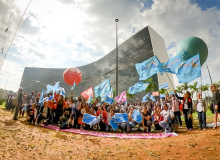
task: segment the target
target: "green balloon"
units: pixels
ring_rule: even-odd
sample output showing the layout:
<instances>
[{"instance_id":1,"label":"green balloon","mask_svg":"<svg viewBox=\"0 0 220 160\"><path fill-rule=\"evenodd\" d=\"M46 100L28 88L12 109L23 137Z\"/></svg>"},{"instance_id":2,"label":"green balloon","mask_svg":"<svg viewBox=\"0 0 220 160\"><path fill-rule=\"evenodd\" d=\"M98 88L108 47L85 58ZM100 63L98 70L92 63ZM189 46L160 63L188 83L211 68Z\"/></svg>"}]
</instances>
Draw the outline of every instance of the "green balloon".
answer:
<instances>
[{"instance_id":1,"label":"green balloon","mask_svg":"<svg viewBox=\"0 0 220 160\"><path fill-rule=\"evenodd\" d=\"M180 54L181 56L182 61L184 61L198 54L199 52L200 56L200 61L201 67L204 64L208 56L208 49L206 43L201 39L197 37L189 37L184 39L178 44L177 49L177 54ZM184 50L188 52L187 55L184 51Z\"/></svg>"}]
</instances>

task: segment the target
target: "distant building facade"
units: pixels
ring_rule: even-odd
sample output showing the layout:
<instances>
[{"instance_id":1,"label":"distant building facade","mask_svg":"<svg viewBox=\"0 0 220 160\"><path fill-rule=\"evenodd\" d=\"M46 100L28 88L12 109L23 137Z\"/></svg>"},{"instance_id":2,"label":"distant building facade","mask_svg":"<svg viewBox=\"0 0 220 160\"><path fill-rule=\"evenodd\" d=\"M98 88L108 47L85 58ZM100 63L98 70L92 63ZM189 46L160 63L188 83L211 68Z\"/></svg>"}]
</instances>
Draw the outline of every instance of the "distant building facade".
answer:
<instances>
[{"instance_id":1,"label":"distant building facade","mask_svg":"<svg viewBox=\"0 0 220 160\"><path fill-rule=\"evenodd\" d=\"M168 56L166 48L165 43L162 37L157 33L149 26L148 26L143 29L121 44L118 48L118 85L119 93L126 91L137 82L139 81L139 77L134 64L142 62L156 55L161 62L164 62L168 60ZM98 85L107 79L110 79L111 85L115 90L116 80L115 74L116 72L115 64L116 60L116 50L114 49L109 53L102 58L90 64L83 66L77 67L82 73L82 82L75 86L74 91L73 90L75 96L79 96L81 93L90 87L94 87ZM67 95L69 95L71 91L71 87L64 82L63 77L63 73L67 68L39 68L25 67L20 86L24 88L24 92L30 93L32 91L40 91L43 89L45 89L47 84L53 85L60 80L60 86L65 88ZM171 89L171 85L169 80L166 75L161 76L160 73L156 75L152 76L153 80L156 84L162 84L168 82ZM170 78L173 84L173 78L171 74L167 74ZM136 95L138 96L142 96L143 92Z\"/></svg>"}]
</instances>

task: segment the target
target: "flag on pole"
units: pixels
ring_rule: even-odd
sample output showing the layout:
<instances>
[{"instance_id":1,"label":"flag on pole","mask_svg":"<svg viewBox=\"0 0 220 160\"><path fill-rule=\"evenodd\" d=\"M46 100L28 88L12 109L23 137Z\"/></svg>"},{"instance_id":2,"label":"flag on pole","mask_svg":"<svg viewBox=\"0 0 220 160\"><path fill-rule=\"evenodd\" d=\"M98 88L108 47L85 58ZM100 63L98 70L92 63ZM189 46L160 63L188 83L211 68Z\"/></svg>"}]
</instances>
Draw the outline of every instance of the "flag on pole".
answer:
<instances>
[{"instance_id":1,"label":"flag on pole","mask_svg":"<svg viewBox=\"0 0 220 160\"><path fill-rule=\"evenodd\" d=\"M92 97L94 97L93 90L91 86L90 88L89 88L83 92L82 91L81 95L88 100L91 94L92 94Z\"/></svg>"},{"instance_id":2,"label":"flag on pole","mask_svg":"<svg viewBox=\"0 0 220 160\"><path fill-rule=\"evenodd\" d=\"M111 104L115 101L114 100L108 97L106 97L105 102L109 104Z\"/></svg>"},{"instance_id":3,"label":"flag on pole","mask_svg":"<svg viewBox=\"0 0 220 160\"><path fill-rule=\"evenodd\" d=\"M126 91L123 92L114 99L119 103L127 101L127 98Z\"/></svg>"},{"instance_id":4,"label":"flag on pole","mask_svg":"<svg viewBox=\"0 0 220 160\"><path fill-rule=\"evenodd\" d=\"M101 96L101 102L104 102L106 99L108 97L112 99L113 97L113 92L111 87L111 90L108 92L107 92Z\"/></svg>"},{"instance_id":5,"label":"flag on pole","mask_svg":"<svg viewBox=\"0 0 220 160\"><path fill-rule=\"evenodd\" d=\"M60 96L61 94L64 98L65 96L65 89L63 88L61 88Z\"/></svg>"},{"instance_id":6,"label":"flag on pole","mask_svg":"<svg viewBox=\"0 0 220 160\"><path fill-rule=\"evenodd\" d=\"M56 91L61 89L60 85L59 87L60 82L58 82L53 86L52 90Z\"/></svg>"},{"instance_id":7,"label":"flag on pole","mask_svg":"<svg viewBox=\"0 0 220 160\"><path fill-rule=\"evenodd\" d=\"M74 83L71 89L72 90L74 90L75 84L75 80Z\"/></svg>"},{"instance_id":8,"label":"flag on pole","mask_svg":"<svg viewBox=\"0 0 220 160\"><path fill-rule=\"evenodd\" d=\"M179 63L176 67L175 70L176 76L178 77L179 83L187 83L192 81L201 76L201 69L199 53L198 54L187 60Z\"/></svg>"},{"instance_id":9,"label":"flag on pole","mask_svg":"<svg viewBox=\"0 0 220 160\"><path fill-rule=\"evenodd\" d=\"M159 72L160 61L158 59L156 55L151 58L141 63L136 63L135 66L138 73L140 77L139 76L139 80L145 80L149 78L155 74Z\"/></svg>"},{"instance_id":10,"label":"flag on pole","mask_svg":"<svg viewBox=\"0 0 220 160\"><path fill-rule=\"evenodd\" d=\"M134 93L140 92L144 90L146 90L147 86L148 88L149 83L137 82L135 85L129 88L129 94L136 94Z\"/></svg>"},{"instance_id":11,"label":"flag on pole","mask_svg":"<svg viewBox=\"0 0 220 160\"><path fill-rule=\"evenodd\" d=\"M159 90L162 89L168 89L168 82L166 83L162 83L164 84L159 85Z\"/></svg>"},{"instance_id":12,"label":"flag on pole","mask_svg":"<svg viewBox=\"0 0 220 160\"><path fill-rule=\"evenodd\" d=\"M165 98L167 96L164 94L160 94L160 99Z\"/></svg>"},{"instance_id":13,"label":"flag on pole","mask_svg":"<svg viewBox=\"0 0 220 160\"><path fill-rule=\"evenodd\" d=\"M148 95L149 94L146 94L142 99L142 103L147 102L149 101L147 99Z\"/></svg>"},{"instance_id":14,"label":"flag on pole","mask_svg":"<svg viewBox=\"0 0 220 160\"><path fill-rule=\"evenodd\" d=\"M167 72L175 74L175 70L174 70L176 66L177 64L178 66L178 63L182 62L181 57L181 56L179 53L178 55L170 59L165 63L161 63L160 73L163 74L165 72Z\"/></svg>"},{"instance_id":15,"label":"flag on pole","mask_svg":"<svg viewBox=\"0 0 220 160\"><path fill-rule=\"evenodd\" d=\"M153 101L156 101L153 95L152 94L149 98Z\"/></svg>"},{"instance_id":16,"label":"flag on pole","mask_svg":"<svg viewBox=\"0 0 220 160\"><path fill-rule=\"evenodd\" d=\"M95 97L98 97L104 95L105 93L110 91L111 90L110 79L107 80L103 82L98 86L95 87Z\"/></svg>"}]
</instances>

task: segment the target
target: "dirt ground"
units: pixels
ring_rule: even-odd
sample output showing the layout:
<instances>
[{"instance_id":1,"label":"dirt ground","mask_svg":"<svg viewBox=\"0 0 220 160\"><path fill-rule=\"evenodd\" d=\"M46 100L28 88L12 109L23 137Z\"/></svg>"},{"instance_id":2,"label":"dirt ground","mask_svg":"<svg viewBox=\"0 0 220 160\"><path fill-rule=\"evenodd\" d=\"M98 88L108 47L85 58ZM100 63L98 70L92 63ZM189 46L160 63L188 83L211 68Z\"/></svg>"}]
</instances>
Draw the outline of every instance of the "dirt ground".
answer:
<instances>
[{"instance_id":1,"label":"dirt ground","mask_svg":"<svg viewBox=\"0 0 220 160\"><path fill-rule=\"evenodd\" d=\"M13 121L12 118L13 114L10 112L0 108L0 159L5 160L15 159L18 160L35 160L39 159L50 160L73 159L91 159L95 160L102 159L130 159L134 160L143 159L214 159L220 159L220 130L207 129L206 131L200 131L195 127L194 131L186 131L183 129L178 131L179 136L157 139L130 139L108 138L95 137L57 131L34 126L26 123L25 118L19 118L19 121ZM207 118L207 122L213 122L213 117ZM194 125L197 123L195 119Z\"/></svg>"}]
</instances>

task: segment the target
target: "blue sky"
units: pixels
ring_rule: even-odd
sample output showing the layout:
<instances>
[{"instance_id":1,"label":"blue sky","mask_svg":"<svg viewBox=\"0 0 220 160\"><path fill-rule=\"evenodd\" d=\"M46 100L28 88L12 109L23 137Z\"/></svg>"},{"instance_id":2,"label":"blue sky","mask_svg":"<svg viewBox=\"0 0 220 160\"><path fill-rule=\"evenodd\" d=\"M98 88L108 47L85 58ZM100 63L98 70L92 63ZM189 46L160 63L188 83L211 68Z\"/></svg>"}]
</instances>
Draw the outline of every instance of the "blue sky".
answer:
<instances>
[{"instance_id":1,"label":"blue sky","mask_svg":"<svg viewBox=\"0 0 220 160\"><path fill-rule=\"evenodd\" d=\"M179 42L183 39L190 36L196 36L202 38L206 43L209 49L209 55L207 60L214 80L218 82L218 75L215 74L220 65L216 58L220 56L220 4L219 0L168 0L164 1L158 0L122 0L118 1L114 0L68 0L37 0L32 2L25 15L23 23L10 49L0 74L0 88L4 88L7 76L10 76L7 88L16 91L19 86L24 67L64 68L81 66L96 61L114 49L115 45L115 17L120 20L118 24L119 44L120 44L148 25L150 26L164 38L168 54L170 58L176 55L176 48ZM210 83L206 68L203 66L203 75L204 83ZM177 86L178 85L176 77L174 77Z\"/></svg>"}]
</instances>

